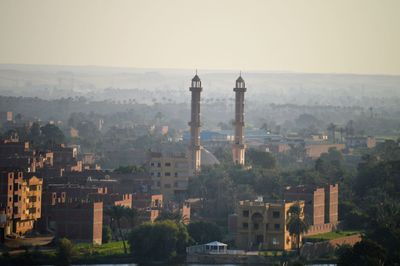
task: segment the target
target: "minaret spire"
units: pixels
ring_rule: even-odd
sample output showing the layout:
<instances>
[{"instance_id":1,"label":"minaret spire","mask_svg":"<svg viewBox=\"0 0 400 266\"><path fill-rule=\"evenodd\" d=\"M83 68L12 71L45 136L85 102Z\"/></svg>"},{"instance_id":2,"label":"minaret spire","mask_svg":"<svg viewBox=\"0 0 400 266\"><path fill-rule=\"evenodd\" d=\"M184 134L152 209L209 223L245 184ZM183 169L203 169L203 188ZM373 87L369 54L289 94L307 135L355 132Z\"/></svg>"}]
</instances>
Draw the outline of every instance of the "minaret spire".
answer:
<instances>
[{"instance_id":1,"label":"minaret spire","mask_svg":"<svg viewBox=\"0 0 400 266\"><path fill-rule=\"evenodd\" d=\"M191 121L189 122L191 138L189 147L191 156L191 163L194 173L198 173L200 171L201 159L201 150L202 148L200 142L200 129L201 125L200 120L200 96L202 89L201 85L201 81L197 74L197 68L196 70L196 74L191 81L191 85L190 89L191 93Z\"/></svg>"},{"instance_id":2,"label":"minaret spire","mask_svg":"<svg viewBox=\"0 0 400 266\"><path fill-rule=\"evenodd\" d=\"M234 163L240 165L245 165L245 149L246 147L244 143L244 94L246 91L245 83L241 75L241 70L240 74L236 81L235 87L233 90L235 93L235 119L234 126L235 130L234 143L232 147L232 154Z\"/></svg>"}]
</instances>

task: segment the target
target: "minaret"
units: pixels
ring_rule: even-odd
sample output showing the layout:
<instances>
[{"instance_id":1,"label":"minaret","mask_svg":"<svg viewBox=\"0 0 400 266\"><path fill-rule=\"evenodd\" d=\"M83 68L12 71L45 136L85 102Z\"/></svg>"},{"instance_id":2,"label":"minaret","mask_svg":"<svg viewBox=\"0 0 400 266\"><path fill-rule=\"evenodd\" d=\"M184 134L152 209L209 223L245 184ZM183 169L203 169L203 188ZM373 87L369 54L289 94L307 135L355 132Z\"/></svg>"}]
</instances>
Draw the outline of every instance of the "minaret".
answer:
<instances>
[{"instance_id":1,"label":"minaret","mask_svg":"<svg viewBox=\"0 0 400 266\"><path fill-rule=\"evenodd\" d=\"M198 173L200 171L201 159L201 150L202 148L200 144L200 96L202 89L201 85L201 81L197 74L196 70L196 74L192 80L190 89L191 93L191 121L189 122L191 138L190 141L190 147L189 147L191 155L191 162L194 173Z\"/></svg>"},{"instance_id":2,"label":"minaret","mask_svg":"<svg viewBox=\"0 0 400 266\"><path fill-rule=\"evenodd\" d=\"M240 75L236 82L236 86L233 90L235 93L235 123L234 121L235 132L234 143L232 147L232 152L233 160L234 164L243 165L245 164L245 154L244 133L244 93L246 92L245 83L243 79Z\"/></svg>"}]
</instances>

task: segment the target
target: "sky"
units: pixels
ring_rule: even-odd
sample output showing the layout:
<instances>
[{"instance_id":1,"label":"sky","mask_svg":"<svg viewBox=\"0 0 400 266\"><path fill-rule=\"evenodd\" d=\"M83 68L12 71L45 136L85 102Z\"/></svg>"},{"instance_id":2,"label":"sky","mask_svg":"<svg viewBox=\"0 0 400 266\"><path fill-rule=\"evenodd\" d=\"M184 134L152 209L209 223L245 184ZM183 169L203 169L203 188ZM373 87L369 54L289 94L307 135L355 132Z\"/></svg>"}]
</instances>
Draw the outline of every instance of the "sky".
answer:
<instances>
[{"instance_id":1,"label":"sky","mask_svg":"<svg viewBox=\"0 0 400 266\"><path fill-rule=\"evenodd\" d=\"M0 0L0 64L82 65L151 68L219 69L240 71L287 71L321 73L343 73L400 75L400 0L394 0L197 0L62 0Z\"/></svg>"}]
</instances>

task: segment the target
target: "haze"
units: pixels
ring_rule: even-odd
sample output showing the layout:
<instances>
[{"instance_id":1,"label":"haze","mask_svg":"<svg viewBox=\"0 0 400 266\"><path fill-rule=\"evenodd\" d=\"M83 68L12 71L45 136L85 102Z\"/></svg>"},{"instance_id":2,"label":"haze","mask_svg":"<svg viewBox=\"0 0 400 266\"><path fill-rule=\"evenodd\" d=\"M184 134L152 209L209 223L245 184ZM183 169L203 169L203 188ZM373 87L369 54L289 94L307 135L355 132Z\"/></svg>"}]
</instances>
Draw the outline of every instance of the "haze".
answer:
<instances>
[{"instance_id":1,"label":"haze","mask_svg":"<svg viewBox=\"0 0 400 266\"><path fill-rule=\"evenodd\" d=\"M0 1L0 63L7 64L88 65L104 66L202 69L255 70L338 73L381 74L400 75L400 27L400 1L368 1L364 0L324 1L235 1L231 0L209 1L45 1Z\"/></svg>"}]
</instances>

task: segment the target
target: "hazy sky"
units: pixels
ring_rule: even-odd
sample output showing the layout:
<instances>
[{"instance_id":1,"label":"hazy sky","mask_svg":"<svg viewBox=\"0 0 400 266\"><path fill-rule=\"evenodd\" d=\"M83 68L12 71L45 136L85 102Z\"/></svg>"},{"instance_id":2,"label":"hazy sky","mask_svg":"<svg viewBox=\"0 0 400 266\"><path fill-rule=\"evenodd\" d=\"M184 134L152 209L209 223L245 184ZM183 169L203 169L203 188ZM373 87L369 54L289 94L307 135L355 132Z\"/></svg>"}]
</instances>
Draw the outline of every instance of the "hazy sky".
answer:
<instances>
[{"instance_id":1,"label":"hazy sky","mask_svg":"<svg viewBox=\"0 0 400 266\"><path fill-rule=\"evenodd\" d=\"M400 0L258 0L158 0L128 1L72 0L0 0L0 63L121 66L132 67L219 69L318 72L400 74Z\"/></svg>"}]
</instances>

